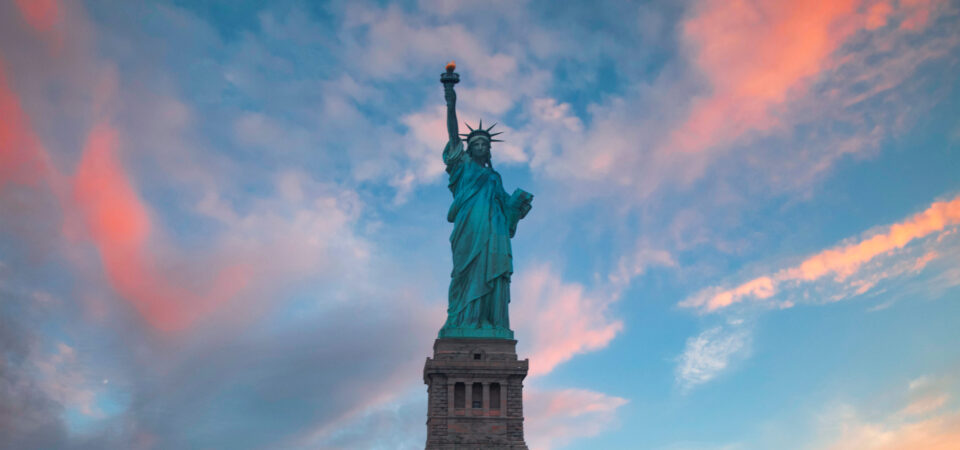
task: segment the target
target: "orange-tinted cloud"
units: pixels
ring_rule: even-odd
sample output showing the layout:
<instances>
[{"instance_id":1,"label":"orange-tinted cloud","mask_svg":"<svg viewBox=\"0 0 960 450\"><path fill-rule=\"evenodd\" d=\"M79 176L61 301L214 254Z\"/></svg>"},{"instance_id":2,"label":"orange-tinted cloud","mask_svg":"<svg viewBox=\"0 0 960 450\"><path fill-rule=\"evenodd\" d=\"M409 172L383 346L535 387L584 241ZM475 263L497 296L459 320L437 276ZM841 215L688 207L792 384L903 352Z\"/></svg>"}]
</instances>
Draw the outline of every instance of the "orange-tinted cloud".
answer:
<instances>
[{"instance_id":1,"label":"orange-tinted cloud","mask_svg":"<svg viewBox=\"0 0 960 450\"><path fill-rule=\"evenodd\" d=\"M824 251L807 259L797 267L788 270L781 278L810 281L826 275L834 275L842 279L851 275L864 263L881 254L903 247L912 240L926 236L960 222L960 196L948 201L934 202L924 211L902 222L890 226L885 233L881 233L859 242Z\"/></svg>"},{"instance_id":2,"label":"orange-tinted cloud","mask_svg":"<svg viewBox=\"0 0 960 450\"><path fill-rule=\"evenodd\" d=\"M98 247L108 280L119 295L130 302L151 325L163 331L175 331L185 327L223 302L237 294L244 286L249 275L246 266L234 266L219 273L205 291L199 292L184 286L175 277L160 271L154 256L147 247L151 231L151 223L147 209L137 194L128 176L117 158L117 131L108 124L102 123L94 128L89 135L72 187L72 205L77 209L88 234Z\"/></svg>"},{"instance_id":3,"label":"orange-tinted cloud","mask_svg":"<svg viewBox=\"0 0 960 450\"><path fill-rule=\"evenodd\" d=\"M0 191L9 183L23 184L36 187L42 182L47 181L47 177L53 175L53 169L46 151L34 132L28 116L22 108L19 96L11 89L6 73L4 60L0 57Z\"/></svg>"},{"instance_id":4,"label":"orange-tinted cloud","mask_svg":"<svg viewBox=\"0 0 960 450\"><path fill-rule=\"evenodd\" d=\"M960 223L960 195L950 200L935 202L924 211L905 220L887 227L884 231L850 244L842 245L822 251L807 258L796 266L781 270L771 275L761 276L731 289L710 288L680 303L680 306L698 308L707 311L714 311L748 299L763 300L776 294L778 285L787 282L810 282L829 276L838 281L843 281L855 274L863 265L877 257L900 249L913 241L933 234ZM929 251L910 265L916 270L920 270L939 254L935 251ZM867 289L879 280L872 280Z\"/></svg>"},{"instance_id":5,"label":"orange-tinted cloud","mask_svg":"<svg viewBox=\"0 0 960 450\"><path fill-rule=\"evenodd\" d=\"M16 0L16 4L27 23L36 30L40 32L47 32L51 30L56 23L60 20L62 11L62 6L58 0Z\"/></svg>"},{"instance_id":6,"label":"orange-tinted cloud","mask_svg":"<svg viewBox=\"0 0 960 450\"><path fill-rule=\"evenodd\" d=\"M910 382L910 388L906 399L910 402L898 412L883 414L873 411L862 415L852 408L848 407L842 408L838 417L830 417L825 421L838 431L829 441L819 447L835 450L897 450L901 449L954 450L960 442L960 411L948 407L950 398L949 387L943 384L950 383L950 379L941 379L930 385L931 380L925 377Z\"/></svg>"},{"instance_id":7,"label":"orange-tinted cloud","mask_svg":"<svg viewBox=\"0 0 960 450\"><path fill-rule=\"evenodd\" d=\"M855 12L856 0L842 0L827 2L812 0L789 2L775 1L729 1L709 0L702 3L696 16L684 23L684 36L696 48L694 60L712 84L712 94L695 102L688 118L671 136L671 148L683 151L700 151L712 145L725 143L749 130L767 130L779 124L770 108L785 101L792 89L797 89L826 66L828 58L854 30L847 27L838 27L838 23Z\"/></svg>"},{"instance_id":8,"label":"orange-tinted cloud","mask_svg":"<svg viewBox=\"0 0 960 450\"><path fill-rule=\"evenodd\" d=\"M936 450L955 450L960 440L960 414L939 416L921 421L894 425L867 423L861 423L850 425L845 429L845 436L828 448L834 450L890 450L913 449Z\"/></svg>"},{"instance_id":9,"label":"orange-tinted cloud","mask_svg":"<svg viewBox=\"0 0 960 450\"><path fill-rule=\"evenodd\" d=\"M780 107L792 98L802 96L819 75L843 62L837 51L858 32L883 27L894 17L903 18L899 27L916 31L924 28L940 2L935 0L906 0L898 2L865 0L801 0L788 2L776 0L704 0L695 10L695 14L683 24L683 35L693 51L693 61L710 83L712 90L709 95L695 100L685 121L671 132L667 148L672 151L697 152L726 144L752 131L767 131L781 126Z\"/></svg>"}]
</instances>

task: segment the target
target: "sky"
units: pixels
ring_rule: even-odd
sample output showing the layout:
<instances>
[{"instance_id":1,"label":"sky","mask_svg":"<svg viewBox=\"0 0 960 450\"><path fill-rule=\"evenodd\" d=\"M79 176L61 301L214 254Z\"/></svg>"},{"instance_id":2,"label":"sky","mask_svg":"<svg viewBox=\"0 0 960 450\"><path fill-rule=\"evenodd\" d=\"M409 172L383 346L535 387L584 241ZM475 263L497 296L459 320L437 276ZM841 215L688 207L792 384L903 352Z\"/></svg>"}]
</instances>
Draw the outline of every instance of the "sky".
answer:
<instances>
[{"instance_id":1,"label":"sky","mask_svg":"<svg viewBox=\"0 0 960 450\"><path fill-rule=\"evenodd\" d=\"M444 319L451 258L445 214L451 200L441 156L446 137L441 71L450 59L458 62L458 115L469 124L498 122L503 135L491 152L508 192L520 187L536 196L514 239L511 318L520 357L531 361L524 387L526 441L533 449L949 449L960 443L960 72L960 3L940 0L731 0L549 2L545 1L136 1L0 0L0 447L59 449L269 448L410 449L424 446L427 397L421 370Z\"/></svg>"}]
</instances>

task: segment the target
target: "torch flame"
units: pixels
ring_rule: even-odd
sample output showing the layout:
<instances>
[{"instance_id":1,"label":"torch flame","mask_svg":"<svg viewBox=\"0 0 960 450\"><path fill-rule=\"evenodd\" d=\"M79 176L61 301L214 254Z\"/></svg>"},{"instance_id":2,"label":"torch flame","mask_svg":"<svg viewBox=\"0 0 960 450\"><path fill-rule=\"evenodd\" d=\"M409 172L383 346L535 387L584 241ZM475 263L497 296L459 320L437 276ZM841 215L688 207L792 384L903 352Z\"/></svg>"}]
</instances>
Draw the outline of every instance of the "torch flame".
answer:
<instances>
[{"instance_id":1,"label":"torch flame","mask_svg":"<svg viewBox=\"0 0 960 450\"><path fill-rule=\"evenodd\" d=\"M446 66L446 70L448 73L452 73L455 70L456 66L455 61L450 61Z\"/></svg>"}]
</instances>

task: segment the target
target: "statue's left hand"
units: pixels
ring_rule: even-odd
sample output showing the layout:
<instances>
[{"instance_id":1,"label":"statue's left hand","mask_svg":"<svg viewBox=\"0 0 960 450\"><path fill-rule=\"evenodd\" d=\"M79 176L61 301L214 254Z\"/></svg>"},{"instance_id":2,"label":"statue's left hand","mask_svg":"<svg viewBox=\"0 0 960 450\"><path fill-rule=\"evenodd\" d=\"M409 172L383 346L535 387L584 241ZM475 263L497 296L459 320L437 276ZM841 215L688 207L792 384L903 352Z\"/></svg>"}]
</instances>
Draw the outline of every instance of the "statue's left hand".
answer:
<instances>
[{"instance_id":1,"label":"statue's left hand","mask_svg":"<svg viewBox=\"0 0 960 450\"><path fill-rule=\"evenodd\" d=\"M518 188L515 191L508 200L508 204L517 211L517 217L522 220L532 208L532 204L533 195Z\"/></svg>"},{"instance_id":2,"label":"statue's left hand","mask_svg":"<svg viewBox=\"0 0 960 450\"><path fill-rule=\"evenodd\" d=\"M519 216L522 220L527 215L532 208L531 201L527 201L522 203L519 206L519 210L520 214Z\"/></svg>"}]
</instances>

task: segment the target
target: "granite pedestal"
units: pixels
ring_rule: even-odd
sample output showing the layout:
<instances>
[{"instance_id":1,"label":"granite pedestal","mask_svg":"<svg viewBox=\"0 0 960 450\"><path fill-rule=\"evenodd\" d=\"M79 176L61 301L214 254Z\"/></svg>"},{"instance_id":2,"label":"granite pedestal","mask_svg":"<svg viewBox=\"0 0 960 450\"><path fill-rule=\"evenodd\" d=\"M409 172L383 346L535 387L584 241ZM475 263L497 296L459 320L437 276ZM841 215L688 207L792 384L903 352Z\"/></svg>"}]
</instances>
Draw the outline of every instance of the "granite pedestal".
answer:
<instances>
[{"instance_id":1,"label":"granite pedestal","mask_svg":"<svg viewBox=\"0 0 960 450\"><path fill-rule=\"evenodd\" d=\"M428 387L427 450L478 449L527 449L523 434L522 382L528 372L528 360L517 360L515 340L471 338L442 338L435 341L433 358L427 358L423 374L425 383Z\"/></svg>"}]
</instances>

